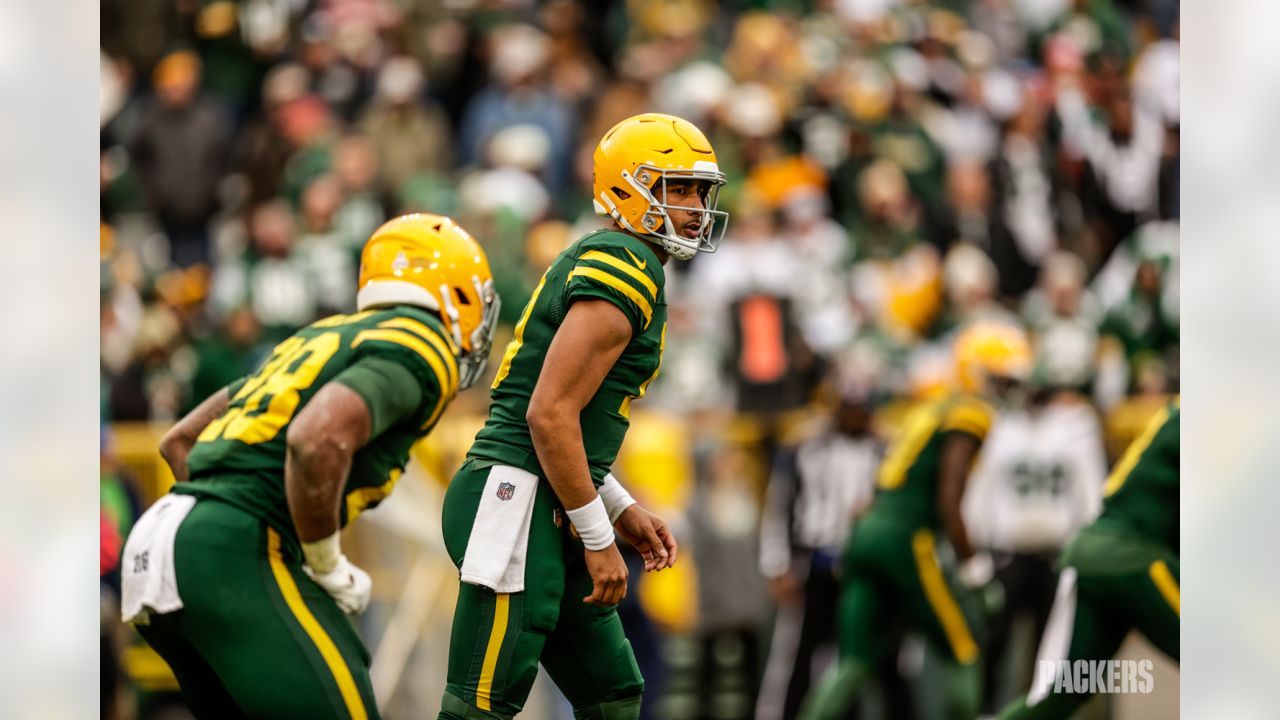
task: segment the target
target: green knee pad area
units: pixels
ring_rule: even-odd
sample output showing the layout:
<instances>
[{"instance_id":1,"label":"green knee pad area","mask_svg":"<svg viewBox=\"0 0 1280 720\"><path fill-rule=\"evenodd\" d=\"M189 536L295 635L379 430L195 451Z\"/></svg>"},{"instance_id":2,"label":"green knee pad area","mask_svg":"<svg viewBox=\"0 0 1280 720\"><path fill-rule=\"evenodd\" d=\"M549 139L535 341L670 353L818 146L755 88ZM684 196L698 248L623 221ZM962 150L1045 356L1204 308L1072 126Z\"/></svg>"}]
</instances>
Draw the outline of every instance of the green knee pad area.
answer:
<instances>
[{"instance_id":1,"label":"green knee pad area","mask_svg":"<svg viewBox=\"0 0 1280 720\"><path fill-rule=\"evenodd\" d=\"M641 705L641 695L636 695L631 697L604 702L584 708L574 708L574 720L635 720L639 717Z\"/></svg>"},{"instance_id":2,"label":"green knee pad area","mask_svg":"<svg viewBox=\"0 0 1280 720\"><path fill-rule=\"evenodd\" d=\"M512 720L512 716L483 711L446 691L442 697L442 706L437 720Z\"/></svg>"},{"instance_id":3,"label":"green knee pad area","mask_svg":"<svg viewBox=\"0 0 1280 720\"><path fill-rule=\"evenodd\" d=\"M829 670L817 686L811 689L802 705L799 715L800 720L839 720L845 717L856 704L858 694L868 675L867 667L858 661L840 660L836 667Z\"/></svg>"}]
</instances>

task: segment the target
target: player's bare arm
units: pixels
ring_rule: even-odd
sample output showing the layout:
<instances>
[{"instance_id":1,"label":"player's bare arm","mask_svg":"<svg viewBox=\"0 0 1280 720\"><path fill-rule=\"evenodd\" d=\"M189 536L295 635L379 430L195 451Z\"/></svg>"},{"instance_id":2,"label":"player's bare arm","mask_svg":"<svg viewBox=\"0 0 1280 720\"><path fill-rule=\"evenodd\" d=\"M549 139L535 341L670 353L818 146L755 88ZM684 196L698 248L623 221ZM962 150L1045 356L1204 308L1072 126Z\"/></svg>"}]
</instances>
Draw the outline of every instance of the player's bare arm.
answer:
<instances>
[{"instance_id":1,"label":"player's bare arm","mask_svg":"<svg viewBox=\"0 0 1280 720\"><path fill-rule=\"evenodd\" d=\"M339 509L343 489L355 452L370 440L371 418L364 400L353 390L339 383L333 383L325 386L294 420L287 434L287 452L285 470L285 484L289 510L301 542L308 543L328 537L339 530Z\"/></svg>"},{"instance_id":2,"label":"player's bare arm","mask_svg":"<svg viewBox=\"0 0 1280 720\"><path fill-rule=\"evenodd\" d=\"M188 479L187 456L200 434L210 422L222 415L227 410L230 400L230 390L225 387L207 398L172 427L162 438L159 447L159 452L171 470L177 482L184 482Z\"/></svg>"},{"instance_id":3,"label":"player's bare arm","mask_svg":"<svg viewBox=\"0 0 1280 720\"><path fill-rule=\"evenodd\" d=\"M965 561L974 555L975 551L969 537L961 511L961 503L968 475L980 447L980 441L975 437L966 433L952 432L945 437L942 448L939 474L938 511L944 529L960 561Z\"/></svg>"},{"instance_id":4,"label":"player's bare arm","mask_svg":"<svg viewBox=\"0 0 1280 720\"><path fill-rule=\"evenodd\" d=\"M573 304L550 346L539 378L530 400L526 417L537 456L555 493L566 509L583 508L598 497L589 472L580 423L580 414L631 339L632 329L625 315L610 303L600 300L585 300ZM594 583L593 594L583 600L592 604L613 605L625 598L627 570L615 544L600 550L586 550L587 565Z\"/></svg>"}]
</instances>

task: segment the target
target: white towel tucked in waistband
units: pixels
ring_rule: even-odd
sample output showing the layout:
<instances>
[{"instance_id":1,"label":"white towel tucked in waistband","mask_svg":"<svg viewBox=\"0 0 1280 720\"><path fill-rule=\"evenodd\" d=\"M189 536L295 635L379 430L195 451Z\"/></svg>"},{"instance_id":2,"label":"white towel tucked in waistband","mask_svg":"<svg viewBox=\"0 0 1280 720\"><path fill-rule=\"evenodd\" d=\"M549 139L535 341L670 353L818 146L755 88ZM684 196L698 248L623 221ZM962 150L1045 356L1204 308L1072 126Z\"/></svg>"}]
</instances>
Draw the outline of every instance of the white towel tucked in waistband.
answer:
<instances>
[{"instance_id":1,"label":"white towel tucked in waistband","mask_svg":"<svg viewBox=\"0 0 1280 720\"><path fill-rule=\"evenodd\" d=\"M523 592L528 539L538 477L531 473L509 466L495 465L489 471L461 568L461 580L469 584L485 586L499 593Z\"/></svg>"},{"instance_id":2,"label":"white towel tucked in waistband","mask_svg":"<svg viewBox=\"0 0 1280 720\"><path fill-rule=\"evenodd\" d=\"M183 603L178 591L174 561L174 542L179 527L197 500L193 495L167 494L151 506L135 524L125 545L122 560L122 618L124 622L148 623L150 612L165 614L183 608Z\"/></svg>"}]
</instances>

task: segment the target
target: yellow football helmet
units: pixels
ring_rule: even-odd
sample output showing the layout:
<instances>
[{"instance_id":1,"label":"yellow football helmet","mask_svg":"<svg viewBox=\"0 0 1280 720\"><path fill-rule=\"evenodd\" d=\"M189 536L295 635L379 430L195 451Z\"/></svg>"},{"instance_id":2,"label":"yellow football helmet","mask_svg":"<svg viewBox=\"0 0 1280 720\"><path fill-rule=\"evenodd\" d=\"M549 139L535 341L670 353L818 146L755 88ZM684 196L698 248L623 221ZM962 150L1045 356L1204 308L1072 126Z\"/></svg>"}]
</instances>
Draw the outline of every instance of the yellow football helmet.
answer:
<instances>
[{"instance_id":1,"label":"yellow football helmet","mask_svg":"<svg viewBox=\"0 0 1280 720\"><path fill-rule=\"evenodd\" d=\"M1028 379L1032 365L1032 352L1025 331L1011 324L992 322L979 322L961 332L954 343L954 357L957 380L964 390L981 393L989 391L988 378L995 377L1024 382Z\"/></svg>"},{"instance_id":2,"label":"yellow football helmet","mask_svg":"<svg viewBox=\"0 0 1280 720\"><path fill-rule=\"evenodd\" d=\"M450 330L459 352L459 387L464 389L472 385L483 373L497 321L500 302L484 250L467 232L448 217L429 214L410 214L390 220L375 231L362 250L357 299L358 310L397 304L410 304L437 312Z\"/></svg>"},{"instance_id":3,"label":"yellow football helmet","mask_svg":"<svg viewBox=\"0 0 1280 720\"><path fill-rule=\"evenodd\" d=\"M727 182L719 168L714 151L703 133L689 121L670 115L646 113L623 120L605 134L594 152L593 203L597 214L611 216L624 228L638 235L651 237L676 259L688 260L698 252L714 252L724 233L728 214L717 209L719 189ZM685 237L679 234L667 214L668 209L694 210L667 204L667 181L692 179L705 182L701 223L696 237Z\"/></svg>"}]
</instances>

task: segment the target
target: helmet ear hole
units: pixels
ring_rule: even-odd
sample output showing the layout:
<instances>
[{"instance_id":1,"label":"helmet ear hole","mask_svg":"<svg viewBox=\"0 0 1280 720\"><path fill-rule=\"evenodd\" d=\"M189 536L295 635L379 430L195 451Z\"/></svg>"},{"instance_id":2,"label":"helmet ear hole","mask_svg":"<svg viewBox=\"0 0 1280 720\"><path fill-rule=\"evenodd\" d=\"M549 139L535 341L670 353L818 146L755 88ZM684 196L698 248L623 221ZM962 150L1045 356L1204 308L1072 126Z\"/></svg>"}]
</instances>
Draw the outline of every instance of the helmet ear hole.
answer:
<instances>
[{"instance_id":1,"label":"helmet ear hole","mask_svg":"<svg viewBox=\"0 0 1280 720\"><path fill-rule=\"evenodd\" d=\"M455 286L453 289L458 302L461 305L469 305L472 303L469 299L464 293L460 287Z\"/></svg>"},{"instance_id":2,"label":"helmet ear hole","mask_svg":"<svg viewBox=\"0 0 1280 720\"><path fill-rule=\"evenodd\" d=\"M614 186L610 188L613 193L621 200L628 200L632 195L621 188L617 186Z\"/></svg>"}]
</instances>

